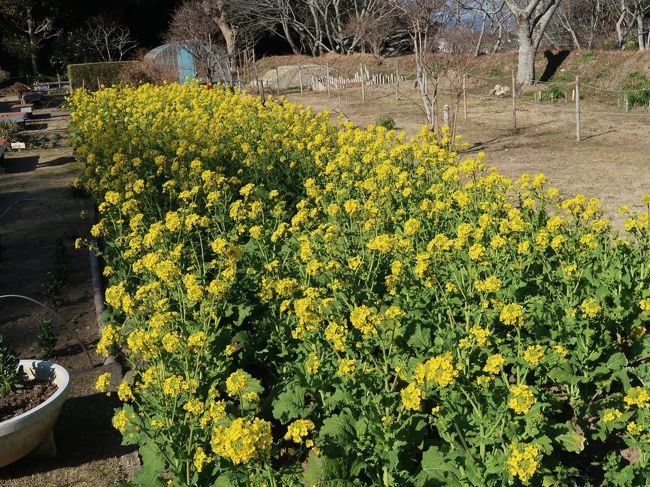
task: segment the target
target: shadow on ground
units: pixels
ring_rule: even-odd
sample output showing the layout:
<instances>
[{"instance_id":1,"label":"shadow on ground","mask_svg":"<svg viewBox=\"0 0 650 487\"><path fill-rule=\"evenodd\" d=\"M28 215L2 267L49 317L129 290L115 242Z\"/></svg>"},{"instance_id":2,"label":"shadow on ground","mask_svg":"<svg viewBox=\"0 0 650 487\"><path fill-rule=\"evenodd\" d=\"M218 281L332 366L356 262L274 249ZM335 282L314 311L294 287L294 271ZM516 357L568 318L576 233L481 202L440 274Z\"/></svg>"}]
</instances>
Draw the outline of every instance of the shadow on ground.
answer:
<instances>
[{"instance_id":1,"label":"shadow on ground","mask_svg":"<svg viewBox=\"0 0 650 487\"><path fill-rule=\"evenodd\" d=\"M111 421L113 410L122 404L114 393L109 397L104 394L95 393L91 395L68 398L65 402L54 431L58 454L58 458L38 458L32 454L0 470L0 480L15 479L49 471L60 468L71 467L110 457L120 456L135 450L135 447L121 446L121 434L113 428Z\"/></svg>"},{"instance_id":2,"label":"shadow on ground","mask_svg":"<svg viewBox=\"0 0 650 487\"><path fill-rule=\"evenodd\" d=\"M38 164L39 156L26 156L24 157L6 158L0 162L0 166L4 171L6 173L19 173L30 172L35 170Z\"/></svg>"}]
</instances>

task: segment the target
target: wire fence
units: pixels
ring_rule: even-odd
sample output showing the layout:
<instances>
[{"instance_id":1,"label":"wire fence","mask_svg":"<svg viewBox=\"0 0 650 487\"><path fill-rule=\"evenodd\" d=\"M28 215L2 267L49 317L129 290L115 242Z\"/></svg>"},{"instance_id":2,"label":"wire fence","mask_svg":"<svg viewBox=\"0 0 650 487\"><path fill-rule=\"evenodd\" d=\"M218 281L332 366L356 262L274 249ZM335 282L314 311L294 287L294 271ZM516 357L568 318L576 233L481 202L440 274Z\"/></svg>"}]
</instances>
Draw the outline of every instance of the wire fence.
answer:
<instances>
[{"instance_id":1,"label":"wire fence","mask_svg":"<svg viewBox=\"0 0 650 487\"><path fill-rule=\"evenodd\" d=\"M472 108L478 105L492 102L507 106L501 113L511 112L510 123L512 129L517 129L517 118L528 110L537 109L546 113L575 117L575 139L580 142L585 125L584 119L593 120L593 117L650 121L650 101L647 106L635 107L629 102L635 95L643 95L650 99L650 90L636 89L610 89L583 82L577 77L573 80L536 81L531 87L518 88L513 75L486 76L467 72L441 75L428 90L435 91L440 99L448 100L448 104L439 102L443 120L448 123L450 116L467 118L472 116ZM344 99L346 106L351 98L364 103L375 103L393 97L398 104L409 103L422 106L422 101L417 80L407 77L397 69L391 73L372 73L361 64L356 72L345 76L328 65L320 66L316 69L298 65L280 72L277 68L268 72L263 79L250 80L244 84L254 92L263 96L270 93L278 96L282 94L308 91L327 94L330 98L338 98L338 112L345 115Z\"/></svg>"}]
</instances>

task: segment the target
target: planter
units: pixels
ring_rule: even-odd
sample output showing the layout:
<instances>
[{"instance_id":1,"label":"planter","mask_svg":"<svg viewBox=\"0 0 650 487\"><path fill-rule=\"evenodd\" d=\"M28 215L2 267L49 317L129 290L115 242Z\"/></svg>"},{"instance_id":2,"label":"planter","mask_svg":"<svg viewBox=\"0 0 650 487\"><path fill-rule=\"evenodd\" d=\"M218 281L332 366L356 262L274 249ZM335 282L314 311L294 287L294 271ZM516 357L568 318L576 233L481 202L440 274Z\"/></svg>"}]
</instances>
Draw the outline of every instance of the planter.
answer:
<instances>
[{"instance_id":1,"label":"planter","mask_svg":"<svg viewBox=\"0 0 650 487\"><path fill-rule=\"evenodd\" d=\"M21 458L42 444L50 443L53 448L52 431L63 403L68 396L70 383L68 373L63 367L46 361L36 360L20 360L20 364L23 368L29 379L49 380L58 386L57 391L40 405L20 415L5 421L0 422L0 468Z\"/></svg>"}]
</instances>

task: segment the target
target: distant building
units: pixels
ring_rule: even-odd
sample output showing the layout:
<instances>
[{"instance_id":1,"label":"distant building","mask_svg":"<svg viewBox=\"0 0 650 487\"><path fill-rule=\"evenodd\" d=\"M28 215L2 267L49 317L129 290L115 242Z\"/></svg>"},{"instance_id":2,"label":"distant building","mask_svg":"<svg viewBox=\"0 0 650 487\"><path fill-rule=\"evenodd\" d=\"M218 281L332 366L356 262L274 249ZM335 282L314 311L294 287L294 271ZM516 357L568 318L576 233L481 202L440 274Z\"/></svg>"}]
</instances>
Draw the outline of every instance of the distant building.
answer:
<instances>
[{"instance_id":1,"label":"distant building","mask_svg":"<svg viewBox=\"0 0 650 487\"><path fill-rule=\"evenodd\" d=\"M231 80L228 58L225 50L213 46L209 49L205 46L194 41L170 43L156 47L145 55L144 62L155 64L172 69L178 73L178 83L184 83L197 78L201 83L225 81Z\"/></svg>"}]
</instances>

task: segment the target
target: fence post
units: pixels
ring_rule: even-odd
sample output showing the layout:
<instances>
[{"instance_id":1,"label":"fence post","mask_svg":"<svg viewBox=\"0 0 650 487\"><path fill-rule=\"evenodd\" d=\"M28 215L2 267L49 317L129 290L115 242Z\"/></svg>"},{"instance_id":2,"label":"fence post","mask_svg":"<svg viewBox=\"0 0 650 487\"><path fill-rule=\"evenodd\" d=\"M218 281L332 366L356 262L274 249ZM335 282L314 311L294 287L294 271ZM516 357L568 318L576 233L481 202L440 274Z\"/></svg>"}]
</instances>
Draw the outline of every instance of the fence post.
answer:
<instances>
[{"instance_id":1,"label":"fence post","mask_svg":"<svg viewBox=\"0 0 650 487\"><path fill-rule=\"evenodd\" d=\"M328 97L331 97L330 82L330 73L329 64L326 64L326 75L325 79L326 81L327 91Z\"/></svg>"},{"instance_id":2,"label":"fence post","mask_svg":"<svg viewBox=\"0 0 650 487\"><path fill-rule=\"evenodd\" d=\"M399 89L400 79L399 66L397 66L396 71L396 101L399 101Z\"/></svg>"},{"instance_id":3,"label":"fence post","mask_svg":"<svg viewBox=\"0 0 650 487\"><path fill-rule=\"evenodd\" d=\"M579 76L576 76L575 87L575 92L576 114L576 140L579 142L581 139L581 131L580 110L580 102L579 85L580 87L579 80Z\"/></svg>"},{"instance_id":4,"label":"fence post","mask_svg":"<svg viewBox=\"0 0 650 487\"><path fill-rule=\"evenodd\" d=\"M57 80L59 93L60 95L61 89L61 81L59 73L57 73Z\"/></svg>"},{"instance_id":5,"label":"fence post","mask_svg":"<svg viewBox=\"0 0 650 487\"><path fill-rule=\"evenodd\" d=\"M466 74L463 74L462 88L463 102L464 116L464 120L467 120L467 107L466 86Z\"/></svg>"},{"instance_id":6,"label":"fence post","mask_svg":"<svg viewBox=\"0 0 650 487\"><path fill-rule=\"evenodd\" d=\"M361 81L361 87L362 101L366 102L365 85L365 75L363 71L363 65L361 64L360 63Z\"/></svg>"},{"instance_id":7,"label":"fence post","mask_svg":"<svg viewBox=\"0 0 650 487\"><path fill-rule=\"evenodd\" d=\"M450 116L449 105L447 104L446 103L443 107L443 125L448 126L449 126L449 114Z\"/></svg>"},{"instance_id":8,"label":"fence post","mask_svg":"<svg viewBox=\"0 0 650 487\"><path fill-rule=\"evenodd\" d=\"M298 66L298 70L300 89L300 94L303 95L303 81L302 74L301 65L300 62Z\"/></svg>"},{"instance_id":9,"label":"fence post","mask_svg":"<svg viewBox=\"0 0 650 487\"><path fill-rule=\"evenodd\" d=\"M625 112L629 112L630 107L629 106L629 97L626 93L624 96L625 110Z\"/></svg>"},{"instance_id":10,"label":"fence post","mask_svg":"<svg viewBox=\"0 0 650 487\"><path fill-rule=\"evenodd\" d=\"M517 131L517 81L515 78L515 70L516 69L512 68L512 129Z\"/></svg>"}]
</instances>

